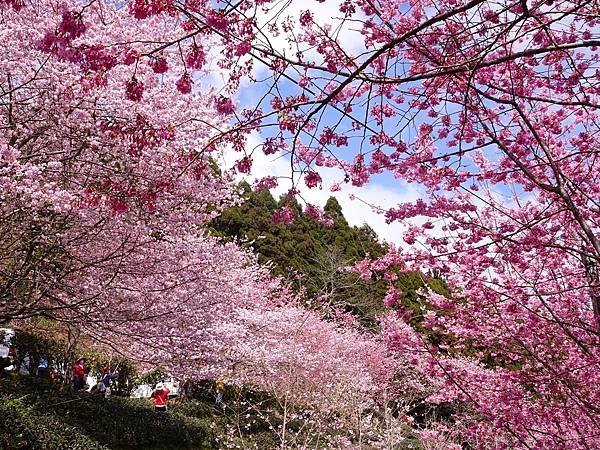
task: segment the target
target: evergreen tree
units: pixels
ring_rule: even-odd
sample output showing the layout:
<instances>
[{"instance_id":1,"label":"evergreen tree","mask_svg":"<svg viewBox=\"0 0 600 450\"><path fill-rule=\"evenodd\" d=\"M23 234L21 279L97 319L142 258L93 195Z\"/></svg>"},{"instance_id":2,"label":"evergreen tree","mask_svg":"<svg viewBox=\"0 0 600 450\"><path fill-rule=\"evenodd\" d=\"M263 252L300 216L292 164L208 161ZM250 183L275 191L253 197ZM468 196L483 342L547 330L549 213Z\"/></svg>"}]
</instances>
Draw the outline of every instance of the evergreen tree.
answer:
<instances>
[{"instance_id":1,"label":"evergreen tree","mask_svg":"<svg viewBox=\"0 0 600 450\"><path fill-rule=\"evenodd\" d=\"M281 275L291 280L296 289L304 288L307 294L307 301L326 316L340 308L355 315L362 324L370 328L376 325L378 316L385 310L383 300L390 283L381 279L363 280L355 273L342 270L368 257L377 258L385 254L387 247L379 241L378 236L369 225L364 224L360 227L350 226L345 218L340 204L333 196L327 200L324 210L334 221L333 227L326 227L304 214L301 206L295 198L283 194L277 202L268 190L254 191L243 181L240 186L245 201L240 205L226 209L212 224L212 232L227 240L235 239L250 246L257 253L260 263L271 265L273 275ZM443 294L446 289L442 281L431 277L426 281L422 274L401 272L400 268L396 268L398 279L394 284L403 291L403 304L412 310L413 322L419 323L425 306L422 297L417 291L426 285ZM292 207L296 216L295 222L274 224L272 220L273 213L283 206Z\"/></svg>"}]
</instances>

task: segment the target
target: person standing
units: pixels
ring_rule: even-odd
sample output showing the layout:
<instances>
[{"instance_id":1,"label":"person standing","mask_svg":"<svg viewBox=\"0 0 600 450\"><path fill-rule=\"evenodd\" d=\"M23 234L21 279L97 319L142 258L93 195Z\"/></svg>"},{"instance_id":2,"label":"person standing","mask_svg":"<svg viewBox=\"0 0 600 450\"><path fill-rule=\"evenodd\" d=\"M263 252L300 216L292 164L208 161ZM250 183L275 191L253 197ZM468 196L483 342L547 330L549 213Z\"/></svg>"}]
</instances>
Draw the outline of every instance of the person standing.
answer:
<instances>
[{"instance_id":1,"label":"person standing","mask_svg":"<svg viewBox=\"0 0 600 450\"><path fill-rule=\"evenodd\" d=\"M110 396L111 392L111 386L112 380L117 379L119 375L117 371L111 372L109 367L104 367L103 371L103 375L101 379L102 386L104 387L102 391L104 392L105 397Z\"/></svg>"},{"instance_id":2,"label":"person standing","mask_svg":"<svg viewBox=\"0 0 600 450\"><path fill-rule=\"evenodd\" d=\"M154 398L155 412L166 412L167 408L167 401L170 390L165 388L164 384L162 382L157 384L154 390L151 395L152 398Z\"/></svg>"},{"instance_id":3,"label":"person standing","mask_svg":"<svg viewBox=\"0 0 600 450\"><path fill-rule=\"evenodd\" d=\"M37 369L37 376L41 378L47 378L48 376L48 370L49 364L48 366L48 361L45 357L41 356L39 362Z\"/></svg>"},{"instance_id":4,"label":"person standing","mask_svg":"<svg viewBox=\"0 0 600 450\"><path fill-rule=\"evenodd\" d=\"M85 384L85 376L86 378L85 364L86 360L83 356L77 359L76 363L73 367L73 386L75 390L80 390L84 388Z\"/></svg>"},{"instance_id":5,"label":"person standing","mask_svg":"<svg viewBox=\"0 0 600 450\"><path fill-rule=\"evenodd\" d=\"M223 399L224 395L224 391L225 389L223 381L219 380L217 380L215 384L216 397L215 402L216 405L220 404Z\"/></svg>"}]
</instances>

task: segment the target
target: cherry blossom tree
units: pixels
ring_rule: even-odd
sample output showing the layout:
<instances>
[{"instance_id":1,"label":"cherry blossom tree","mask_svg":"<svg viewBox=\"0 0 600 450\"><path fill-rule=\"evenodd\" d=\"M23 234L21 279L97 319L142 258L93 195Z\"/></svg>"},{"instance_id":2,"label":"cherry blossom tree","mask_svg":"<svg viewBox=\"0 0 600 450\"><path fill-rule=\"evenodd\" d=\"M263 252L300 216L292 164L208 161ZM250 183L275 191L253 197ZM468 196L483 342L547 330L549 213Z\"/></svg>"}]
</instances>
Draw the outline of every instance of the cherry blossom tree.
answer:
<instances>
[{"instance_id":1,"label":"cherry blossom tree","mask_svg":"<svg viewBox=\"0 0 600 450\"><path fill-rule=\"evenodd\" d=\"M383 344L320 319L317 314L287 304L290 295L257 264L255 258L232 243L224 244L204 234L203 225L236 199L227 176L217 174L207 155L220 151L211 136L219 136L225 116L231 113L231 103L208 92L191 91L192 80L185 67L199 69L204 60L200 37L183 62L171 45L157 52L156 45L178 38L176 18L161 15L141 20L111 4L67 5L50 1L2 5L2 55L0 68L2 93L2 311L2 321L22 321L43 316L68 323L99 343L148 367L163 366L182 379L216 377L235 367L233 381L272 391L286 403L286 412L298 408L341 412L350 404L364 410L384 388L391 372ZM184 70L179 79L165 72ZM281 440L288 440L283 426Z\"/></svg>"},{"instance_id":2,"label":"cherry blossom tree","mask_svg":"<svg viewBox=\"0 0 600 450\"><path fill-rule=\"evenodd\" d=\"M590 448L598 444L597 382L599 323L597 266L600 258L597 149L598 117L598 7L596 2L459 1L446 3L346 1L339 4L340 22L320 23L309 8L286 20L286 5L261 2L259 12L246 2L226 7L221 13L230 19L218 31L228 37L233 54L243 41L255 64L269 67L261 125L275 124L280 131L265 138L264 152L271 153L275 142L289 156L297 171L306 172L305 183L310 188L320 185L319 167L338 167L341 180L362 187L376 174L387 172L406 182L418 184L423 190L422 199L387 210L386 219L405 223L404 248L373 264L366 276L375 271L383 274L387 263L404 264L409 270L440 270L454 293L452 300L430 294L433 309L425 318L425 326L452 336L465 353L475 350L473 363L441 356L447 349L427 346L436 376L448 379L458 396L475 410L464 435L484 447L482 437L502 433L505 447ZM249 22L263 25L251 36L239 34L238 26ZM347 28L358 30L360 46L342 36ZM233 125L240 131L257 122L252 116ZM273 44L283 36L291 51Z\"/></svg>"},{"instance_id":3,"label":"cherry blossom tree","mask_svg":"<svg viewBox=\"0 0 600 450\"><path fill-rule=\"evenodd\" d=\"M342 314L336 321L326 321L318 313L299 306L292 296L281 291L273 304L263 304L263 308L245 308L240 310L236 322L228 327L228 342L236 344L226 349L230 362L222 375L235 384L248 385L271 396L278 405L271 415L279 420L272 425L283 448L310 447L321 441L327 441L332 435L342 435L350 442L366 443L365 435L373 431L370 427L363 427L366 414L377 410L386 403L389 384L397 369L397 363L381 340L361 331ZM246 410L261 413L261 405L249 404ZM288 429L291 422L302 423L300 428Z\"/></svg>"},{"instance_id":4,"label":"cherry blossom tree","mask_svg":"<svg viewBox=\"0 0 600 450\"><path fill-rule=\"evenodd\" d=\"M423 350L421 363L433 380L448 387L438 398L454 398L470 406L459 435L482 448L593 448L598 446L599 301L598 266L600 261L597 140L599 99L598 8L597 1L455 0L449 2L350 0L334 2L334 18L319 17L326 7L262 0L218 1L134 0L126 5L10 1L1 3L2 41L10 43L1 50L3 228L2 281L10 295L6 317L22 317L39 306L15 299L50 298L70 262L68 245L91 239L96 230L106 230L105 241L119 228L123 254L137 240L126 229L133 225L137 237L186 241L174 228L204 221L229 197L229 192L210 171L204 156L225 143L241 154L235 168L244 174L251 170L253 151L288 155L295 189L300 172L308 189L323 186L323 168L339 168L340 178L330 187L337 191L345 182L360 187L381 173L420 187L423 198L384 211L388 221L405 223L402 248L364 266L364 275L385 274L388 265L401 264L408 270L435 270L444 276L453 293L450 299L428 293L431 308L422 324L452 340L452 350L414 336L403 346L404 333L388 332L390 345L410 356ZM198 78L214 61L225 83L220 91L198 93ZM250 79L256 101L237 110L232 97L244 79ZM262 129L263 144L257 149L247 148L247 136ZM69 289L62 287L52 302L61 306ZM108 255L82 263L81 267L101 266ZM182 207L181 198L196 200L197 208ZM37 261L54 261L39 272ZM95 257L81 245L79 254ZM313 206L310 213L324 219Z\"/></svg>"},{"instance_id":5,"label":"cherry blossom tree","mask_svg":"<svg viewBox=\"0 0 600 450\"><path fill-rule=\"evenodd\" d=\"M220 176L211 165L205 145L224 120L213 108L210 92L181 93L175 81L159 75L171 54L167 51L142 64L138 55L151 49L177 27L175 18L157 18L142 22L112 5L101 3L86 6L80 14L57 1L1 5L2 45L0 52L1 149L0 182L2 186L0 270L2 304L0 321L23 319L43 315L59 319L92 317L88 312L111 308L115 303L100 301L127 268L128 274L153 276L149 264L134 266L145 254L148 261L161 261L160 250L170 246L182 253L201 225L212 219L223 207L236 201L227 176ZM181 260L169 270L174 273L188 263ZM154 289L170 290L165 281ZM151 259L149 252L160 252Z\"/></svg>"},{"instance_id":6,"label":"cherry blossom tree","mask_svg":"<svg viewBox=\"0 0 600 450\"><path fill-rule=\"evenodd\" d=\"M402 2L340 1L336 19L322 21L314 9L294 10L292 4L264 1L216 2L133 2L130 9L140 18L156 14L178 14L185 18L187 45L181 39L172 43L193 49L192 34L211 35L222 43L220 66L227 69L230 79L216 109L234 113L229 94L244 76L263 82L252 85L264 93L257 103L241 111L222 137L244 154L237 170L248 171L251 155L244 145L246 134L260 126L265 130L264 153L286 152L296 172L304 172L307 188L321 186L320 167L339 167L341 182L364 186L374 175L387 172L402 181L417 184L423 189L422 199L387 210L387 220L405 222L404 249L387 258L412 270L439 270L455 294L452 300L431 296L432 309L424 325L451 334L463 351L476 349L473 376L445 367L444 348L429 348L434 362L476 412L489 433L503 432L508 447L590 448L597 444L598 398L592 386L597 385L598 343L598 172L597 151L598 69L597 2L588 1L453 1L441 5L425 1ZM489 395L490 386L477 381L483 371L508 380L506 384L494 383L498 396ZM547 421L535 422L533 410ZM386 261L377 261L377 268L384 270Z\"/></svg>"}]
</instances>

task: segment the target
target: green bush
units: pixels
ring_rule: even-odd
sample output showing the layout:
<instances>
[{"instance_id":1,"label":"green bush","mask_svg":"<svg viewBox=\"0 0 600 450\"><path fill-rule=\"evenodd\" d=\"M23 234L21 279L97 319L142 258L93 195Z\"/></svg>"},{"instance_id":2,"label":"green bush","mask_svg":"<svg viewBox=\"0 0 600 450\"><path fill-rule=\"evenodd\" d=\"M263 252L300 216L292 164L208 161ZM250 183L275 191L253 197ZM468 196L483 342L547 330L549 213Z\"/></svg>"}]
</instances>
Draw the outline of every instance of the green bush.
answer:
<instances>
[{"instance_id":1,"label":"green bush","mask_svg":"<svg viewBox=\"0 0 600 450\"><path fill-rule=\"evenodd\" d=\"M137 386L142 384L146 384L150 386L154 386L158 383L164 381L167 376L166 370L160 367L155 369L136 376L133 378L132 382L133 386Z\"/></svg>"},{"instance_id":2,"label":"green bush","mask_svg":"<svg viewBox=\"0 0 600 450\"><path fill-rule=\"evenodd\" d=\"M57 369L60 375L65 375L69 379L71 369L77 357L81 355L86 358L86 367L90 369L90 375L98 377L102 375L104 367L110 366L113 371L118 369L119 377L113 388L113 394L122 395L129 394L127 387L133 385L132 381L136 374L136 368L132 361L124 357L112 355L99 349L89 349L83 350L77 347L72 348L59 334L47 336L31 331L17 329L12 343L17 350L17 364L19 368L25 359L29 357L29 365L28 369L30 374L35 374L41 357L48 361L50 367Z\"/></svg>"},{"instance_id":3,"label":"green bush","mask_svg":"<svg viewBox=\"0 0 600 450\"><path fill-rule=\"evenodd\" d=\"M175 411L164 414L155 413L151 401L116 397L109 398L73 391L68 388L55 385L47 380L17 376L0 380L0 449L102 449L171 448L175 449L196 448L213 448L207 422Z\"/></svg>"}]
</instances>

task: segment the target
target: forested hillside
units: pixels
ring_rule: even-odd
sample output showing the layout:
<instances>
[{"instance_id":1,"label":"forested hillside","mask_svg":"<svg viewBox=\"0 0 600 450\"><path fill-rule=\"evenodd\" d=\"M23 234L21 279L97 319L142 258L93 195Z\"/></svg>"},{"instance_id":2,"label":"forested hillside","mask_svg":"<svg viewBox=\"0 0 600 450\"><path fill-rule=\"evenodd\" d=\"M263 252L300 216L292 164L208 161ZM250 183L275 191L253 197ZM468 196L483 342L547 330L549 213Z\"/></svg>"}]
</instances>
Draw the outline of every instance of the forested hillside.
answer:
<instances>
[{"instance_id":1,"label":"forested hillside","mask_svg":"<svg viewBox=\"0 0 600 450\"><path fill-rule=\"evenodd\" d=\"M388 249L387 244L382 243L372 228L366 223L360 227L348 225L339 202L331 196L324 207L324 213L333 220L333 226L326 226L306 214L296 199L285 195L276 200L268 190L252 190L248 183L243 182L239 184L243 192L244 202L239 206L227 208L212 223L212 232L228 240L235 239L250 247L258 254L259 262L270 265L272 274L279 275L291 280L296 289L303 288L312 307L320 309L326 314L337 308L351 312L367 327L377 326L377 317L386 309L383 300L391 284L374 273L370 280L363 279L355 272L344 270L367 258L375 259L384 255ZM426 303L424 297L417 292L426 286L439 293L447 294L448 290L441 279L417 272L402 272L398 265L393 270L397 276L394 286L402 291L404 305L413 311L413 321L418 324L422 315L422 310ZM296 219L290 223L277 223L272 219L275 212L285 206L293 208Z\"/></svg>"}]
</instances>

